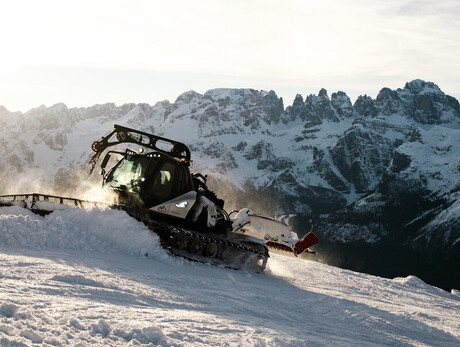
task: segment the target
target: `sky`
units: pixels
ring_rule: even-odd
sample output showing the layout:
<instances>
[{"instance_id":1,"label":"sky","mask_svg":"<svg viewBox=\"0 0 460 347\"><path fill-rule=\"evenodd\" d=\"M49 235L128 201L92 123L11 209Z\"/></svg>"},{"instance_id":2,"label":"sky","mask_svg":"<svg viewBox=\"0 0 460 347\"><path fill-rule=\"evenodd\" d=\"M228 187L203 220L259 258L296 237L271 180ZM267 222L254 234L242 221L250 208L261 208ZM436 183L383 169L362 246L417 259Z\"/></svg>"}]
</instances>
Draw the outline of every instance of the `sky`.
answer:
<instances>
[{"instance_id":1,"label":"sky","mask_svg":"<svg viewBox=\"0 0 460 347\"><path fill-rule=\"evenodd\" d=\"M366 94L375 98L382 87L403 88L406 82L417 78L436 83L445 93L460 99L460 1L456 0L282 0L50 0L0 0L0 104L12 111L25 111L43 104L47 106L62 102L69 107L84 107L110 102L120 105L131 102L153 104L166 99L172 102L183 92L191 90L201 93L214 88L253 88L259 90L274 90L284 101L285 106L291 105L296 94L317 94L322 87L330 94L339 90L346 92L353 102L360 95Z\"/></svg>"}]
</instances>

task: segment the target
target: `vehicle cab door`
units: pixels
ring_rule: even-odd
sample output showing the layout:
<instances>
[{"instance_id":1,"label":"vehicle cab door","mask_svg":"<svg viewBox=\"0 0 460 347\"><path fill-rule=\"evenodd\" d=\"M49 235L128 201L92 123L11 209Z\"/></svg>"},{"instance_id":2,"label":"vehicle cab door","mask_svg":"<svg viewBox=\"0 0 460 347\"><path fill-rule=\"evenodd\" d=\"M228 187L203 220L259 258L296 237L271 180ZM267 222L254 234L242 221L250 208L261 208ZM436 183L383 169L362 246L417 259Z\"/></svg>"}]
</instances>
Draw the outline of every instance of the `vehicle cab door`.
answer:
<instances>
[{"instance_id":1,"label":"vehicle cab door","mask_svg":"<svg viewBox=\"0 0 460 347\"><path fill-rule=\"evenodd\" d=\"M151 205L154 205L150 209L154 211L183 219L185 219L196 200L197 196L188 170L183 163L173 160L165 160L157 169L153 178L152 187L152 198Z\"/></svg>"}]
</instances>

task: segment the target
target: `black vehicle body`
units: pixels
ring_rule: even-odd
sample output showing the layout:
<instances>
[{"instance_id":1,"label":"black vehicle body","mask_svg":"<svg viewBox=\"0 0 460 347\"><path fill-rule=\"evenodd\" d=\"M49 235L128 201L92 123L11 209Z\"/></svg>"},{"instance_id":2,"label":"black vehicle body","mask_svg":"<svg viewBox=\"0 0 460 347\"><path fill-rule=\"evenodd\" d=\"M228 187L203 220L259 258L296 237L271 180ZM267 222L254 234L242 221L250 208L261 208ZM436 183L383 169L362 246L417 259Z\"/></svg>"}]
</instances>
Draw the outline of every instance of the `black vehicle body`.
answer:
<instances>
[{"instance_id":1,"label":"black vehicle body","mask_svg":"<svg viewBox=\"0 0 460 347\"><path fill-rule=\"evenodd\" d=\"M92 147L95 152L91 160L92 170L101 155L108 147L127 142L143 146L139 153L127 148L124 152L116 151L108 151L102 161L101 170L103 177L103 185L116 193L117 199L116 205L149 226L160 238L163 245L173 253L195 260L216 263L221 263L237 268L247 268L261 272L265 267L268 256L268 251L262 240L239 233L232 232L234 228L232 221L224 208L224 201L207 187L206 176L191 173L189 169L191 161L189 148L182 143L115 124L115 130L100 140L93 143ZM105 169L112 155L122 156L120 160L106 173ZM109 141L115 137L117 141ZM153 151L145 153L145 149Z\"/></svg>"}]
</instances>

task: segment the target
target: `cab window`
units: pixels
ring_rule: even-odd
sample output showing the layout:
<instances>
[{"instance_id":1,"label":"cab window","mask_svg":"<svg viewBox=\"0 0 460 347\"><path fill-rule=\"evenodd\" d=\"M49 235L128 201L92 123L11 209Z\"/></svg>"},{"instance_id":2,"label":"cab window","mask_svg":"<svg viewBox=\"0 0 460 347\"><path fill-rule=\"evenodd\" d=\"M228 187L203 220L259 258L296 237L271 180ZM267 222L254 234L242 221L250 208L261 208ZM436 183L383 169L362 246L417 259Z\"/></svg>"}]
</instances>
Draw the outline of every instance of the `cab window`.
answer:
<instances>
[{"instance_id":1,"label":"cab window","mask_svg":"<svg viewBox=\"0 0 460 347\"><path fill-rule=\"evenodd\" d=\"M146 205L150 206L148 207L154 206L171 199L175 196L174 182L175 178L176 170L176 166L174 162L166 161L160 164L153 174L148 186L143 192L143 199Z\"/></svg>"}]
</instances>

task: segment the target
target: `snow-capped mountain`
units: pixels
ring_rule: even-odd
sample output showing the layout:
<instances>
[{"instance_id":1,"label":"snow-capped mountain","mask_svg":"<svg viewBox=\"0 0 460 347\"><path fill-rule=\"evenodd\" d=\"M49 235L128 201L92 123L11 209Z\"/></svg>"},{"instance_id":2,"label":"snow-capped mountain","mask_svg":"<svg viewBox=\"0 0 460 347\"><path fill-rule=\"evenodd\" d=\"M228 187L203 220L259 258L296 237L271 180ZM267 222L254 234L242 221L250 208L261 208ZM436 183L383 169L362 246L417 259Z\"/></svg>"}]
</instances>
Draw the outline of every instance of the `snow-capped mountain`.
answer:
<instances>
[{"instance_id":1,"label":"snow-capped mountain","mask_svg":"<svg viewBox=\"0 0 460 347\"><path fill-rule=\"evenodd\" d=\"M438 277L449 277L449 281L460 281L452 271L459 267L460 227L460 107L456 98L445 95L435 83L415 80L394 91L384 87L375 99L361 95L354 104L343 91L330 95L322 88L318 95L297 96L292 105L284 108L283 100L274 93L247 89L215 89L202 94L191 91L180 95L174 103L163 101L152 106L145 104L128 104L118 107L112 104L70 109L61 104L33 109L25 113L12 113L0 107L2 142L0 168L3 175L0 191L15 193L33 190L78 196L88 169L91 143L110 131L115 123L179 140L189 145L194 163L193 171L200 171L213 177L214 189L226 199L226 209L249 207L261 214L272 216L290 215L293 227L301 234L311 228L320 236L323 254L333 249L338 253L330 261L344 266L374 272L386 262L404 275L406 271L425 269L429 273L440 267L444 271ZM411 254L409 261L398 254Z\"/></svg>"}]
</instances>

